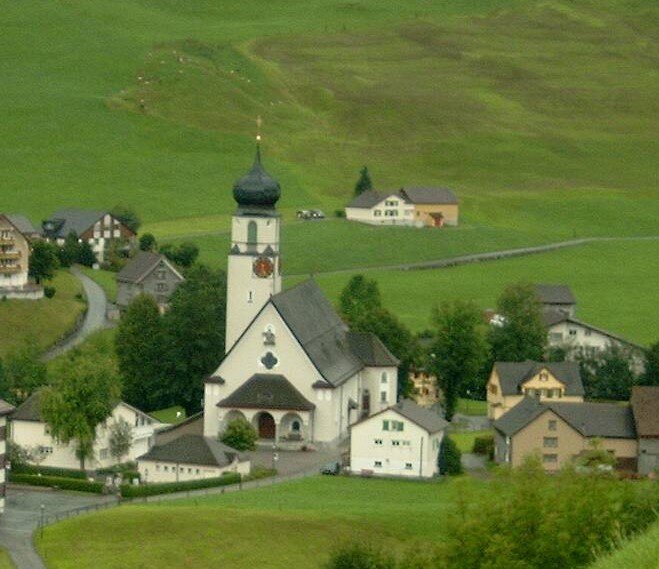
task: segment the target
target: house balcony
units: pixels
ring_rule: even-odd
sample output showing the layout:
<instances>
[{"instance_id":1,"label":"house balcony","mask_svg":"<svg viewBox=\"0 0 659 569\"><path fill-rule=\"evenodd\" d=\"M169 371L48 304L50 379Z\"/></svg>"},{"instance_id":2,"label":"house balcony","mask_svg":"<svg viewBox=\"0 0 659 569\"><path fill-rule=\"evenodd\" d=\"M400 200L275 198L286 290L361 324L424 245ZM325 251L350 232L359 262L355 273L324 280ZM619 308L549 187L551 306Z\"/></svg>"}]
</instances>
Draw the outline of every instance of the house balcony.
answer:
<instances>
[{"instance_id":1,"label":"house balcony","mask_svg":"<svg viewBox=\"0 0 659 569\"><path fill-rule=\"evenodd\" d=\"M17 273L21 271L21 266L17 264L15 265L0 265L0 274L12 274Z\"/></svg>"},{"instance_id":2,"label":"house balcony","mask_svg":"<svg viewBox=\"0 0 659 569\"><path fill-rule=\"evenodd\" d=\"M4 251L0 249L0 260L16 260L21 258L21 252L19 251Z\"/></svg>"},{"instance_id":3,"label":"house balcony","mask_svg":"<svg viewBox=\"0 0 659 569\"><path fill-rule=\"evenodd\" d=\"M14 237L10 235L8 236L0 236L0 244L13 244L15 241Z\"/></svg>"}]
</instances>

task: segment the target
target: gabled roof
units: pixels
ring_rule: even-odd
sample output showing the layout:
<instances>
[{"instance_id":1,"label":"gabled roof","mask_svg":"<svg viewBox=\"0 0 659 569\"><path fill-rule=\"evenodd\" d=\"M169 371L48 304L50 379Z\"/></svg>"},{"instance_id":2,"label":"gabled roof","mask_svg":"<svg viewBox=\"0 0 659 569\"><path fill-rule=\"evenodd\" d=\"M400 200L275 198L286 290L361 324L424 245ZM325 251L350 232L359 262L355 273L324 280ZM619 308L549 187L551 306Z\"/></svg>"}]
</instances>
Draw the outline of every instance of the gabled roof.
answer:
<instances>
[{"instance_id":1,"label":"gabled roof","mask_svg":"<svg viewBox=\"0 0 659 569\"><path fill-rule=\"evenodd\" d=\"M15 408L9 403L2 399L0 399L0 416L4 416L9 414L13 412Z\"/></svg>"},{"instance_id":2,"label":"gabled roof","mask_svg":"<svg viewBox=\"0 0 659 569\"><path fill-rule=\"evenodd\" d=\"M362 362L365 366L378 367L398 366L399 360L392 354L375 334L349 331L347 334L349 344L352 351Z\"/></svg>"},{"instance_id":3,"label":"gabled roof","mask_svg":"<svg viewBox=\"0 0 659 569\"><path fill-rule=\"evenodd\" d=\"M65 238L72 232L79 236L90 228L108 212L99 210L83 210L72 208L57 211L51 216L44 223L51 221L56 223L55 233L51 236ZM63 222L61 224L56 222Z\"/></svg>"},{"instance_id":4,"label":"gabled roof","mask_svg":"<svg viewBox=\"0 0 659 569\"><path fill-rule=\"evenodd\" d=\"M576 299L568 285L540 284L535 284L535 291L541 303L546 304L567 304L569 305L576 304Z\"/></svg>"},{"instance_id":5,"label":"gabled roof","mask_svg":"<svg viewBox=\"0 0 659 569\"><path fill-rule=\"evenodd\" d=\"M387 197L391 195L396 195L394 191L388 194L372 190L367 191L363 192L351 200L346 207L353 208L360 208L369 209L382 201Z\"/></svg>"},{"instance_id":6,"label":"gabled roof","mask_svg":"<svg viewBox=\"0 0 659 569\"><path fill-rule=\"evenodd\" d=\"M316 406L307 400L282 374L255 374L232 393L217 404L218 407L255 408L308 411L313 410Z\"/></svg>"},{"instance_id":7,"label":"gabled roof","mask_svg":"<svg viewBox=\"0 0 659 569\"><path fill-rule=\"evenodd\" d=\"M637 432L640 437L646 437L659 438L659 386L635 386L632 388L631 403Z\"/></svg>"},{"instance_id":8,"label":"gabled roof","mask_svg":"<svg viewBox=\"0 0 659 569\"><path fill-rule=\"evenodd\" d=\"M145 251L140 251L134 258L130 260L118 274L116 280L120 282L135 283L139 283L150 274L162 263L181 280L184 280L183 276L172 266L164 255L154 253Z\"/></svg>"},{"instance_id":9,"label":"gabled roof","mask_svg":"<svg viewBox=\"0 0 659 569\"><path fill-rule=\"evenodd\" d=\"M400 190L399 195L409 203L424 205L441 204L459 204L458 200L454 193L449 188L425 187L405 187Z\"/></svg>"},{"instance_id":10,"label":"gabled roof","mask_svg":"<svg viewBox=\"0 0 659 569\"><path fill-rule=\"evenodd\" d=\"M185 464L222 467L230 465L236 458L245 461L245 457L236 450L210 437L204 437L199 435L190 434L179 437L165 444L152 447L147 453L137 458L137 460L144 460L168 462L174 462L180 464Z\"/></svg>"},{"instance_id":11,"label":"gabled roof","mask_svg":"<svg viewBox=\"0 0 659 569\"><path fill-rule=\"evenodd\" d=\"M567 423L584 437L623 438L632 439L637 437L631 408L625 405L586 402L582 403L552 402L545 401L541 402L534 398L527 397L493 423L494 427L505 435L512 436L541 415L547 411L552 411Z\"/></svg>"},{"instance_id":12,"label":"gabled roof","mask_svg":"<svg viewBox=\"0 0 659 569\"><path fill-rule=\"evenodd\" d=\"M348 330L314 280L308 280L292 288L272 296L270 301L291 331L323 378L335 387L348 379L365 366L360 359L353 351L347 336Z\"/></svg>"},{"instance_id":13,"label":"gabled roof","mask_svg":"<svg viewBox=\"0 0 659 569\"><path fill-rule=\"evenodd\" d=\"M410 399L404 399L393 405L388 407L372 415L367 417L352 425L352 429L388 411L392 411L411 421L426 431L431 434L438 432L446 428L448 424L437 412L420 406Z\"/></svg>"},{"instance_id":14,"label":"gabled roof","mask_svg":"<svg viewBox=\"0 0 659 569\"><path fill-rule=\"evenodd\" d=\"M19 232L27 236L34 234L38 234L39 232L34 226L30 220L26 216L19 214L6 214L7 219L10 221Z\"/></svg>"},{"instance_id":15,"label":"gabled roof","mask_svg":"<svg viewBox=\"0 0 659 569\"><path fill-rule=\"evenodd\" d=\"M565 385L565 395L584 395L584 390L578 364L574 362L537 362L528 360L523 362L495 362L494 367L499 377L502 395L506 396L521 394L521 388L522 384L545 368L560 381Z\"/></svg>"}]
</instances>

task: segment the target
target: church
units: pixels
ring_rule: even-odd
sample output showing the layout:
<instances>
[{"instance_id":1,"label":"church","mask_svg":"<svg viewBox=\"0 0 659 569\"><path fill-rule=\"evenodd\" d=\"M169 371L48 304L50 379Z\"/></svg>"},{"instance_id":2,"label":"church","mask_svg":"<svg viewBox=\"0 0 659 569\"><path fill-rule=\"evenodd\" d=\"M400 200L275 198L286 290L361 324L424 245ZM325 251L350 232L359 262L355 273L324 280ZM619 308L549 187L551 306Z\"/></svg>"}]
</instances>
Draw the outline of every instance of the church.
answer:
<instances>
[{"instance_id":1,"label":"church","mask_svg":"<svg viewBox=\"0 0 659 569\"><path fill-rule=\"evenodd\" d=\"M335 446L348 437L350 425L396 403L398 361L374 334L350 331L312 279L282 291L282 263L280 251L281 218L275 207L281 195L280 185L263 167L258 140L253 167L234 185L233 195L238 207L232 221L227 280L226 356L215 372L205 380L203 436L215 439L232 419L243 418L253 425L261 439L292 449L308 446Z\"/></svg>"}]
</instances>

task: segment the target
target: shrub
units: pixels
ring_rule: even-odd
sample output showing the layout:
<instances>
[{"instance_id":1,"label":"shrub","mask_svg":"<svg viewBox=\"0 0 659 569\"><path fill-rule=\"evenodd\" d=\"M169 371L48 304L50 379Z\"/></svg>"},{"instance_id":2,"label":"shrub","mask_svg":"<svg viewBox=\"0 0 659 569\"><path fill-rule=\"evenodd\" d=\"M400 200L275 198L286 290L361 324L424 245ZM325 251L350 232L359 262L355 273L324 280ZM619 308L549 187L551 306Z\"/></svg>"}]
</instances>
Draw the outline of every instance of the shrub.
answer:
<instances>
[{"instance_id":1,"label":"shrub","mask_svg":"<svg viewBox=\"0 0 659 569\"><path fill-rule=\"evenodd\" d=\"M85 479L57 477L58 476L40 476L32 474L24 474L11 472L9 479L12 483L36 486L51 487L67 490L96 493L101 494L104 490L104 484L100 482L91 482Z\"/></svg>"},{"instance_id":2,"label":"shrub","mask_svg":"<svg viewBox=\"0 0 659 569\"><path fill-rule=\"evenodd\" d=\"M457 475L462 474L461 453L456 444L450 437L445 435L442 440L438 457L438 461L439 473L443 475Z\"/></svg>"},{"instance_id":3,"label":"shrub","mask_svg":"<svg viewBox=\"0 0 659 569\"><path fill-rule=\"evenodd\" d=\"M55 296L56 292L56 288L51 286L45 286L44 289L44 296L49 299L53 298Z\"/></svg>"},{"instance_id":4,"label":"shrub","mask_svg":"<svg viewBox=\"0 0 659 569\"><path fill-rule=\"evenodd\" d=\"M493 460L495 451L494 436L492 435L484 435L482 436L475 437L472 452L476 454L483 455L487 456L489 460Z\"/></svg>"},{"instance_id":5,"label":"shrub","mask_svg":"<svg viewBox=\"0 0 659 569\"><path fill-rule=\"evenodd\" d=\"M221 437L221 441L225 444L239 451L254 450L256 447L256 442L258 435L253 426L246 420L242 418L238 418L230 421Z\"/></svg>"},{"instance_id":6,"label":"shrub","mask_svg":"<svg viewBox=\"0 0 659 569\"><path fill-rule=\"evenodd\" d=\"M241 478L240 474L234 473L226 473L220 477L180 482L147 484L138 486L126 485L121 485L121 495L125 498L136 498L178 492L235 484L240 482Z\"/></svg>"},{"instance_id":7,"label":"shrub","mask_svg":"<svg viewBox=\"0 0 659 569\"><path fill-rule=\"evenodd\" d=\"M345 210L341 209L336 209L334 212L335 217L340 218L344 218L345 216Z\"/></svg>"},{"instance_id":8,"label":"shrub","mask_svg":"<svg viewBox=\"0 0 659 569\"><path fill-rule=\"evenodd\" d=\"M270 468L258 466L252 468L250 474L245 479L252 480L261 479L271 477L277 475L277 470Z\"/></svg>"},{"instance_id":9,"label":"shrub","mask_svg":"<svg viewBox=\"0 0 659 569\"><path fill-rule=\"evenodd\" d=\"M396 560L392 555L377 550L370 546L359 543L351 543L336 550L332 555L330 559L325 565L325 569L396 569Z\"/></svg>"},{"instance_id":10,"label":"shrub","mask_svg":"<svg viewBox=\"0 0 659 569\"><path fill-rule=\"evenodd\" d=\"M12 463L11 471L16 474L36 475L40 475L48 477L69 478L87 480L87 473L82 470L43 466L39 466L27 464L16 464Z\"/></svg>"}]
</instances>

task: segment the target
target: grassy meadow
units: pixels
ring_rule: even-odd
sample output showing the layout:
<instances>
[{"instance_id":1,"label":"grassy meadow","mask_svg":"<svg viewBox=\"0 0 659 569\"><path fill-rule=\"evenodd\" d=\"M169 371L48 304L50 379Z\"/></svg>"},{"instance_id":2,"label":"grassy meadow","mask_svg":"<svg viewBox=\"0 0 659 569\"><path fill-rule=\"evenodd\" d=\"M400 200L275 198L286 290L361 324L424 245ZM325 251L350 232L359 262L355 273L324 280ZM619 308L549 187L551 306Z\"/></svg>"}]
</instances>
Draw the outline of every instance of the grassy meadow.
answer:
<instances>
[{"instance_id":1,"label":"grassy meadow","mask_svg":"<svg viewBox=\"0 0 659 569\"><path fill-rule=\"evenodd\" d=\"M110 271L100 269L96 270L88 267L80 266L78 268L85 274L102 287L106 295L109 302L113 302L116 300L117 290L117 284L116 279L117 273Z\"/></svg>"},{"instance_id":2,"label":"grassy meadow","mask_svg":"<svg viewBox=\"0 0 659 569\"><path fill-rule=\"evenodd\" d=\"M15 569L15 565L6 550L0 548L0 569Z\"/></svg>"},{"instance_id":3,"label":"grassy meadow","mask_svg":"<svg viewBox=\"0 0 659 569\"><path fill-rule=\"evenodd\" d=\"M646 533L626 542L621 549L608 556L601 559L593 564L589 569L659 569L659 523L655 523Z\"/></svg>"},{"instance_id":4,"label":"grassy meadow","mask_svg":"<svg viewBox=\"0 0 659 569\"><path fill-rule=\"evenodd\" d=\"M45 349L64 337L73 329L79 316L85 309L85 301L77 295L83 294L82 286L77 279L66 270L60 270L52 282L46 284L56 288L56 294L52 299L44 298L37 300L8 300L0 301L0 357L23 344L27 338L34 338L39 345Z\"/></svg>"}]
</instances>

